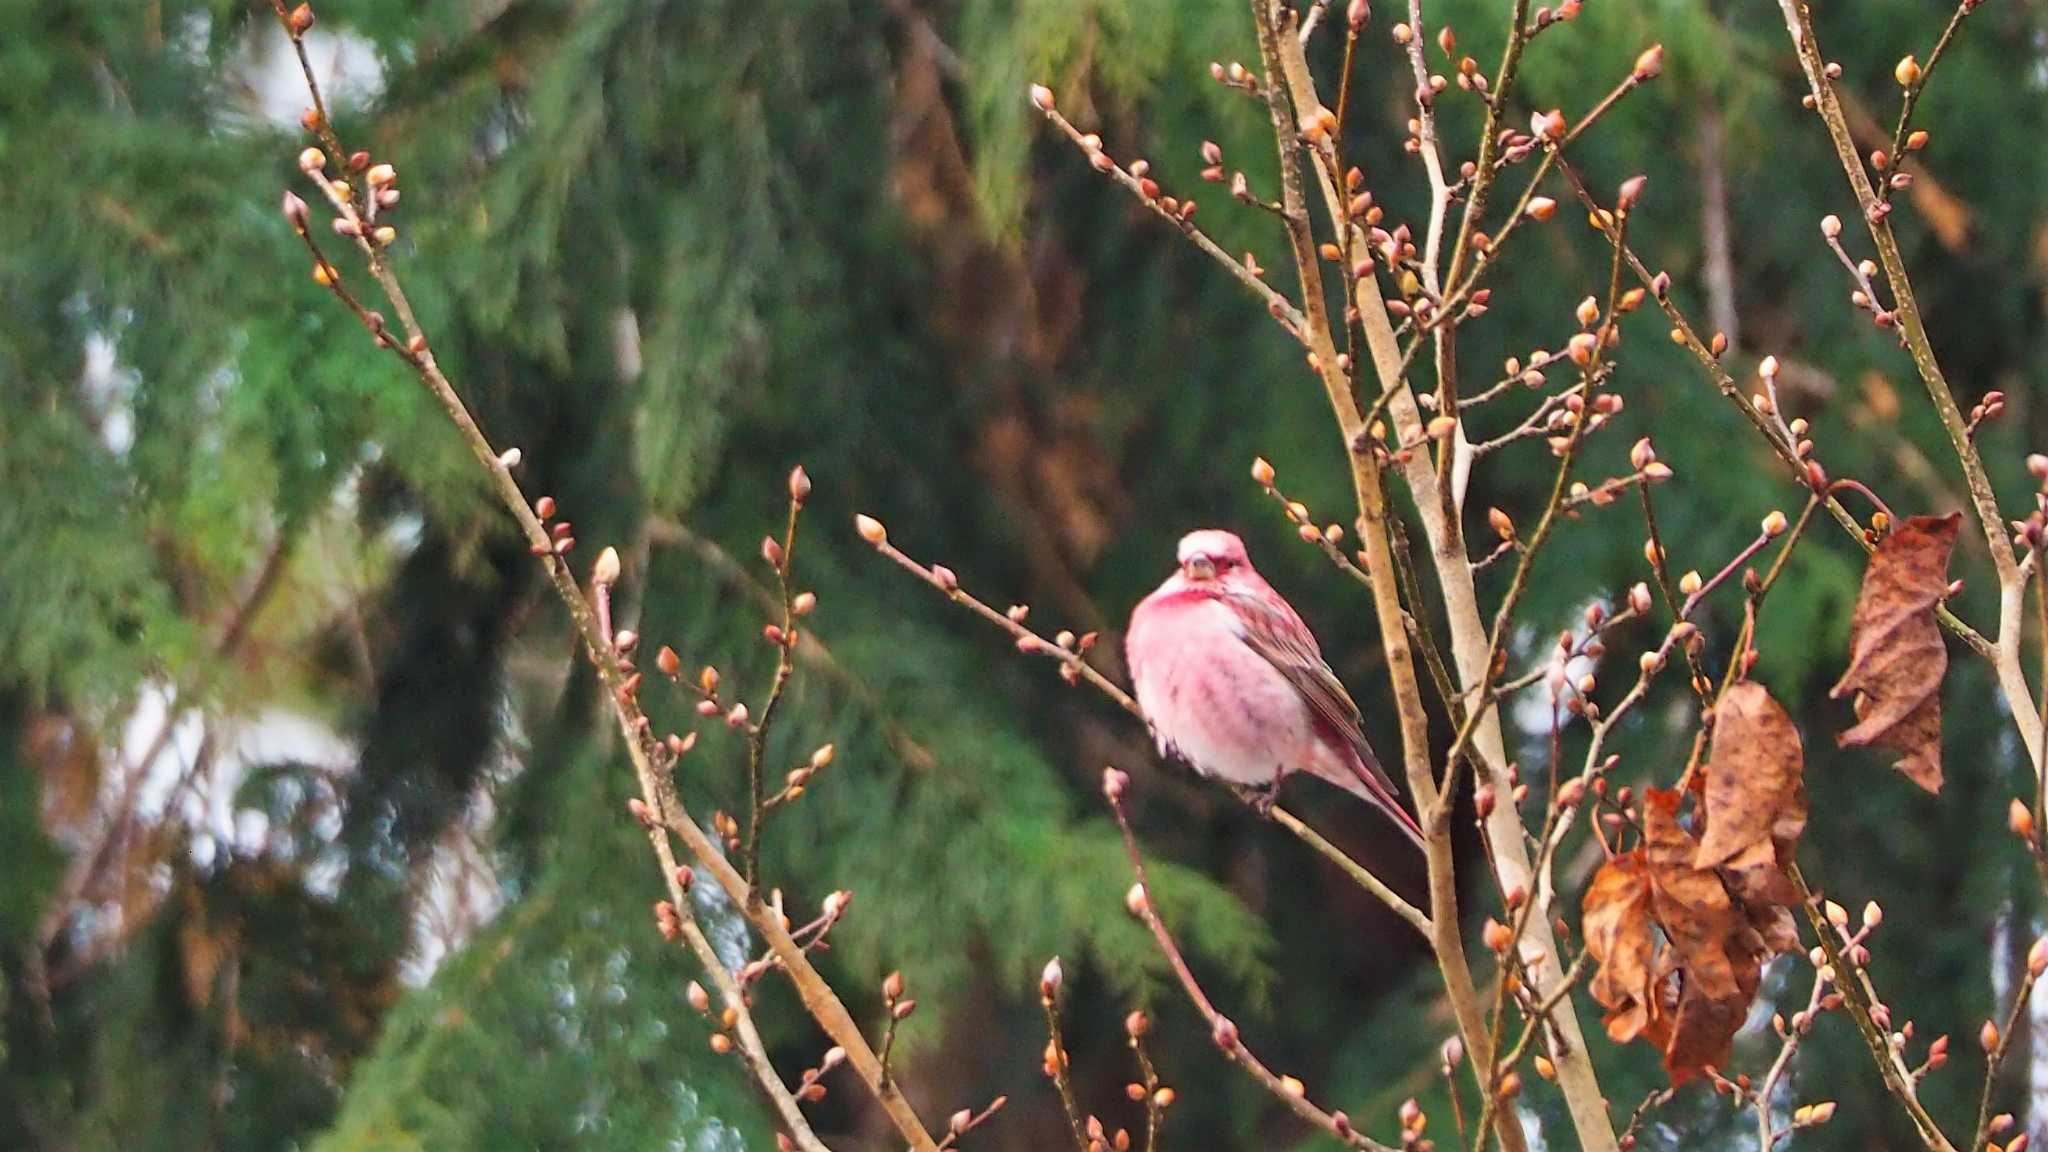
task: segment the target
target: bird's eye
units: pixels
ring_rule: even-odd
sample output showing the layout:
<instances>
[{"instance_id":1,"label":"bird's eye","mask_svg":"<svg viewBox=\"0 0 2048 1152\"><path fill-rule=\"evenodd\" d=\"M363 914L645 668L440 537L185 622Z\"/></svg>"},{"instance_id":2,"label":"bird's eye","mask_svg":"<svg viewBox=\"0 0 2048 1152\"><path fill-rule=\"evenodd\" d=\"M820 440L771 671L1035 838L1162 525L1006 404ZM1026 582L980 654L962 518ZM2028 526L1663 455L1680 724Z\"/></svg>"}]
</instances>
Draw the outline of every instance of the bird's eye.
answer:
<instances>
[{"instance_id":1,"label":"bird's eye","mask_svg":"<svg viewBox=\"0 0 2048 1152\"><path fill-rule=\"evenodd\" d=\"M1235 567L1236 562L1228 557L1217 557L1212 560L1214 570L1219 573L1226 572Z\"/></svg>"}]
</instances>

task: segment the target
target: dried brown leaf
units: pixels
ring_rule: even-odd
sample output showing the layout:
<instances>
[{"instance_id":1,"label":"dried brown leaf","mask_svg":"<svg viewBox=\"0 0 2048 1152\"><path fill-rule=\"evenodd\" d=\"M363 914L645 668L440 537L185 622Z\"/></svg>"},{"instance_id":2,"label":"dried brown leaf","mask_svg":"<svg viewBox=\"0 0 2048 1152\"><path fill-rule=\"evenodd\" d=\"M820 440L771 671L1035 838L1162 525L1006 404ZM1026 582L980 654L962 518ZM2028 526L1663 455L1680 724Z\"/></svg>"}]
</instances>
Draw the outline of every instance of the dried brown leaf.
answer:
<instances>
[{"instance_id":1,"label":"dried brown leaf","mask_svg":"<svg viewBox=\"0 0 2048 1152\"><path fill-rule=\"evenodd\" d=\"M1803 750L1798 732L1789 714L1759 682L1743 681L1730 686L1715 709L1713 749L1705 771L1705 830L1694 864L1700 868L1724 867L1736 871L1788 864L1807 820L1808 808L1803 782Z\"/></svg>"},{"instance_id":2,"label":"dried brown leaf","mask_svg":"<svg viewBox=\"0 0 2048 1152\"><path fill-rule=\"evenodd\" d=\"M1674 790L1651 789L1645 795L1645 851L1650 876L1652 913L1671 945L1664 962L1680 981L1678 1010L1666 1048L1666 1068L1674 1083L1683 1083L1709 1066L1724 1063L1733 1037L1747 1015L1759 983L1759 938L1715 870L1698 868L1699 842L1678 823L1682 794Z\"/></svg>"},{"instance_id":3,"label":"dried brown leaf","mask_svg":"<svg viewBox=\"0 0 2048 1152\"><path fill-rule=\"evenodd\" d=\"M1871 557L1854 611L1849 668L1830 694L1837 698L1854 693L1858 723L1838 737L1842 746L1879 745L1899 753L1895 767L1925 790L1938 793L1942 783L1939 691L1948 660L1934 611L1947 590L1947 561L1958 531L1960 515L1912 517L1892 531Z\"/></svg>"},{"instance_id":4,"label":"dried brown leaf","mask_svg":"<svg viewBox=\"0 0 2048 1152\"><path fill-rule=\"evenodd\" d=\"M1659 1008L1654 986L1654 938L1649 877L1644 853L1639 849L1607 861L1592 878L1582 904L1582 929L1585 945L1598 966L1589 988L1596 1001L1608 1010L1604 1018L1608 1036L1617 1043L1627 1043L1647 1030Z\"/></svg>"}]
</instances>

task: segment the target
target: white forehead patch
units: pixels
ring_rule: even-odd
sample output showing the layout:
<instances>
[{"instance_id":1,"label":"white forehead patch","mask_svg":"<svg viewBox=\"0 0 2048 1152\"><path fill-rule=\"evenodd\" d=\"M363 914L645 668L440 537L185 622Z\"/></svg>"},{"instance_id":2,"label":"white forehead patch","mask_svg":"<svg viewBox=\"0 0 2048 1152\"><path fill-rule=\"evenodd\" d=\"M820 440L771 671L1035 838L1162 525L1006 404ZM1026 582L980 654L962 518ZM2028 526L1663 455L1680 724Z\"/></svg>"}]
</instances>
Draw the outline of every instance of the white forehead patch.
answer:
<instances>
[{"instance_id":1,"label":"white forehead patch","mask_svg":"<svg viewBox=\"0 0 2048 1152\"><path fill-rule=\"evenodd\" d=\"M1177 559L1184 562L1193 555L1199 554L1211 557L1242 557L1244 553L1242 541L1234 534L1223 530L1207 529L1188 533L1178 544Z\"/></svg>"}]
</instances>

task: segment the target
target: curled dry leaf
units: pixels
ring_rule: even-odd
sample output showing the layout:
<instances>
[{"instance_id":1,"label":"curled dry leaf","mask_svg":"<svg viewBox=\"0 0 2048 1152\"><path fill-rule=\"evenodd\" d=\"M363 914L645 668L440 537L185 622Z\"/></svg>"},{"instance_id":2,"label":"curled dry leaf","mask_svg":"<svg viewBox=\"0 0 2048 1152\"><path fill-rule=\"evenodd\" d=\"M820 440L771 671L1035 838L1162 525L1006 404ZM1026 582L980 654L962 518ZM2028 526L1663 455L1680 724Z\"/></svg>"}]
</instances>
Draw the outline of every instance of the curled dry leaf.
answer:
<instances>
[{"instance_id":1,"label":"curled dry leaf","mask_svg":"<svg viewBox=\"0 0 2048 1152\"><path fill-rule=\"evenodd\" d=\"M1681 1083L1726 1060L1730 1044L1748 1014L1758 989L1762 956L1777 945L1757 926L1760 919L1788 916L1765 886L1752 898L1736 885L1751 874L1698 864L1703 846L1678 821L1682 792L1652 789L1645 795L1645 845L1609 860L1595 875L1584 900L1582 928L1587 949L1598 965L1589 990L1607 1010L1604 1020L1609 1037L1619 1044L1640 1038L1662 1049L1672 1083ZM1777 872L1775 849L1768 849L1759 868Z\"/></svg>"},{"instance_id":2,"label":"curled dry leaf","mask_svg":"<svg viewBox=\"0 0 2048 1152\"><path fill-rule=\"evenodd\" d=\"M1659 1011L1654 978L1654 941L1650 911L1651 891L1644 851L1638 849L1609 859L1594 876L1584 897L1582 930L1586 947L1598 967L1589 988L1596 1001L1608 1009L1604 1021L1608 1034L1615 1043L1627 1043L1648 1030Z\"/></svg>"},{"instance_id":3,"label":"curled dry leaf","mask_svg":"<svg viewBox=\"0 0 2048 1152\"><path fill-rule=\"evenodd\" d=\"M1693 863L1700 868L1716 868L1770 952L1788 951L1797 947L1797 928L1789 907L1798 897L1784 870L1792 861L1809 812L1803 781L1803 747L1793 719L1759 682L1745 681L1730 686L1715 708L1713 752L1704 773L1705 831Z\"/></svg>"},{"instance_id":4,"label":"curled dry leaf","mask_svg":"<svg viewBox=\"0 0 2048 1152\"><path fill-rule=\"evenodd\" d=\"M1947 561L1959 530L1959 514L1942 517L1912 516L1880 543L1867 568L1853 616L1849 667L1830 695L1838 698L1854 692L1858 723L1838 737L1843 746L1879 745L1899 753L1895 767L1926 791L1938 792L1942 784L1939 691L1948 660L1934 611L1947 590Z\"/></svg>"},{"instance_id":5,"label":"curled dry leaf","mask_svg":"<svg viewBox=\"0 0 2048 1152\"><path fill-rule=\"evenodd\" d=\"M1731 1041L1747 1015L1759 984L1762 943L1715 870L1697 867L1700 843L1678 823L1681 792L1654 788L1645 793L1645 850L1651 882L1652 913L1671 944L1659 964L1677 975L1677 1009L1665 1047L1667 1071L1675 1084L1684 1082L1708 1066L1725 1063Z\"/></svg>"},{"instance_id":6,"label":"curled dry leaf","mask_svg":"<svg viewBox=\"0 0 2048 1152\"><path fill-rule=\"evenodd\" d=\"M1705 775L1706 830L1694 862L1698 868L1725 867L1738 870L1787 861L1808 819L1803 781L1803 748L1791 717L1758 682L1743 681L1730 686L1715 708L1713 747Z\"/></svg>"}]
</instances>

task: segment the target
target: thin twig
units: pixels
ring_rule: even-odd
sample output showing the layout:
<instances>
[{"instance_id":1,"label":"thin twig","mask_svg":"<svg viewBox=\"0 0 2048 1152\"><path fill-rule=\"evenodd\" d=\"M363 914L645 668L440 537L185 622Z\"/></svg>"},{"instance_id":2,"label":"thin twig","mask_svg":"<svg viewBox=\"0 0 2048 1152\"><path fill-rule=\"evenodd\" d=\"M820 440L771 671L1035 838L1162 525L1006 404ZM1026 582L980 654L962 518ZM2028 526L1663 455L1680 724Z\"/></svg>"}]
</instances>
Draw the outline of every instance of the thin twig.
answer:
<instances>
[{"instance_id":1,"label":"thin twig","mask_svg":"<svg viewBox=\"0 0 2048 1152\"><path fill-rule=\"evenodd\" d=\"M1254 1080L1284 1103L1293 1113L1350 1146L1372 1152L1394 1152L1391 1148L1359 1133L1343 1112L1326 1112L1311 1102L1299 1081L1275 1074L1245 1046L1234 1023L1214 1006L1187 964L1175 940L1156 911L1154 896L1134 832L1121 802L1128 779L1115 768L1105 769L1103 792L1118 823L1136 883L1126 900L1131 911L1145 923L1188 997L1210 1027L1213 1040L1225 1056L1245 1069Z\"/></svg>"},{"instance_id":2,"label":"thin twig","mask_svg":"<svg viewBox=\"0 0 2048 1152\"><path fill-rule=\"evenodd\" d=\"M411 367L464 439L567 610L599 678L629 754L651 823L650 836L672 904L680 914L688 899L669 837L680 839L696 865L714 879L770 947L810 1013L847 1055L898 1131L915 1152L936 1152L937 1145L895 1086L882 1077L878 1058L841 1002L773 912L684 807L667 774L670 754L654 737L617 650L565 560L568 541L553 538L514 476L507 458L495 449L437 363L430 343L378 243L366 231L351 199L337 196L315 166L301 164L335 202L382 291L399 318L402 337L385 333L382 322L347 291L337 270L314 245L300 209L293 222L335 294L369 328L377 345L390 349ZM791 1137L807 1152L825 1152L787 1087L775 1073L750 1024L741 1033L741 1047L749 1050L749 1065ZM323 113L318 127L330 150L340 157L346 156ZM319 108L318 83L299 45L304 78ZM275 5L287 32L297 45L304 29L295 28L281 1ZM726 1005L741 1020L751 1015L743 999L733 998Z\"/></svg>"}]
</instances>

